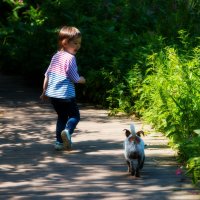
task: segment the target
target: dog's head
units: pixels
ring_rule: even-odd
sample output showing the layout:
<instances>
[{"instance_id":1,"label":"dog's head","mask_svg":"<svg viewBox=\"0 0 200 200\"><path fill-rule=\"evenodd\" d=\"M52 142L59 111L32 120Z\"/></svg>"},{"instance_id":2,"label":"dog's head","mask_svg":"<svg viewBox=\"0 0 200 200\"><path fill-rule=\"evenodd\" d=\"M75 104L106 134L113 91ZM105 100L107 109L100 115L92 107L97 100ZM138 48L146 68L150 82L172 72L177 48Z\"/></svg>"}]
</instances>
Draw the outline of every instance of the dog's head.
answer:
<instances>
[{"instance_id":1,"label":"dog's head","mask_svg":"<svg viewBox=\"0 0 200 200\"><path fill-rule=\"evenodd\" d=\"M140 143L140 137L139 139L138 135L132 134L131 131L127 130L129 129L124 129L126 137L127 137L129 142L133 142Z\"/></svg>"},{"instance_id":2,"label":"dog's head","mask_svg":"<svg viewBox=\"0 0 200 200\"><path fill-rule=\"evenodd\" d=\"M145 136L144 131L141 130L137 132L136 133L137 136L141 137L141 135ZM131 135L131 131L130 131L127 129L122 130L125 131L125 136L128 137Z\"/></svg>"}]
</instances>

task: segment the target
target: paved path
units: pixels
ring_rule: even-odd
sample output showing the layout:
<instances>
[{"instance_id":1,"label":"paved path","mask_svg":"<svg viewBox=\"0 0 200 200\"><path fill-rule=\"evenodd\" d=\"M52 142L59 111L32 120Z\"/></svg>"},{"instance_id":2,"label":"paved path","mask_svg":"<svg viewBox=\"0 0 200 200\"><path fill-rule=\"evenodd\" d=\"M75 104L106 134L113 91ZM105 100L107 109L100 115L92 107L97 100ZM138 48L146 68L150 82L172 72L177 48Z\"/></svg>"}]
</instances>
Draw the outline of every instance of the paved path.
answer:
<instances>
[{"instance_id":1,"label":"paved path","mask_svg":"<svg viewBox=\"0 0 200 200\"><path fill-rule=\"evenodd\" d=\"M65 151L59 152L55 151L53 147L56 116L53 110L49 104L42 104L38 98L41 92L23 86L20 78L13 78L4 76L0 76L0 199L5 200L74 200L99 200L99 199L112 200L200 200L200 195L199 190L195 189L188 178L183 175L176 175L176 170L178 166L175 158L175 154L167 145L167 139L160 134L155 132L140 122L135 120L136 129L150 132L150 134L144 137L145 143L148 145L146 149L146 162L140 178L131 177L127 172L127 168L124 160L122 146L124 138L123 129L128 128L131 120L124 118L108 118L106 110L97 109L87 106L80 106L82 120L78 125L76 131L73 136L74 150L70 153Z\"/></svg>"}]
</instances>

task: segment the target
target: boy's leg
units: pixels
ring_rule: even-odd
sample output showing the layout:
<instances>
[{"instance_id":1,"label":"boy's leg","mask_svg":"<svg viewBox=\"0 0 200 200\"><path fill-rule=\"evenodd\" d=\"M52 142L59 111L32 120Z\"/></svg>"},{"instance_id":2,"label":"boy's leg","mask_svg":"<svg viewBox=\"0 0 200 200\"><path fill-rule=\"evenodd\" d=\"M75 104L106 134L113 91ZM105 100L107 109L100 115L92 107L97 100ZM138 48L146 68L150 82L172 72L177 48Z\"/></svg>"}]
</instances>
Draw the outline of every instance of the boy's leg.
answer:
<instances>
[{"instance_id":1,"label":"boy's leg","mask_svg":"<svg viewBox=\"0 0 200 200\"><path fill-rule=\"evenodd\" d=\"M64 144L64 148L70 149L71 147L71 136L73 133L76 126L80 120L80 114L79 109L74 98L68 101L64 101L53 98L52 99L52 103L56 112L57 112L58 116L56 129L56 133L57 141L62 143Z\"/></svg>"},{"instance_id":2,"label":"boy's leg","mask_svg":"<svg viewBox=\"0 0 200 200\"><path fill-rule=\"evenodd\" d=\"M73 134L74 130L80 119L80 115L78 107L75 101L75 99L71 99L69 103L68 104L68 110L67 108L68 114L68 120L66 124L65 130L62 131L61 134L62 139L64 147L67 150L71 150L72 146L71 135Z\"/></svg>"},{"instance_id":3,"label":"boy's leg","mask_svg":"<svg viewBox=\"0 0 200 200\"><path fill-rule=\"evenodd\" d=\"M68 118L68 113L66 107L67 109L67 103L65 102L60 102L59 100L52 98L52 101L51 101L54 108L58 116L57 118L56 129L56 137L57 141L61 143L63 142L61 137L61 133L65 128Z\"/></svg>"},{"instance_id":4,"label":"boy's leg","mask_svg":"<svg viewBox=\"0 0 200 200\"><path fill-rule=\"evenodd\" d=\"M61 144L63 142L61 137L61 133L65 128L67 122L67 118L63 118L63 116L58 115L56 127L56 136L57 142L58 140Z\"/></svg>"},{"instance_id":5,"label":"boy's leg","mask_svg":"<svg viewBox=\"0 0 200 200\"><path fill-rule=\"evenodd\" d=\"M68 130L70 135L72 135L74 131L74 130L79 122L80 120L80 114L78 106L76 103L75 99L73 99L69 104L69 117L65 128Z\"/></svg>"}]
</instances>

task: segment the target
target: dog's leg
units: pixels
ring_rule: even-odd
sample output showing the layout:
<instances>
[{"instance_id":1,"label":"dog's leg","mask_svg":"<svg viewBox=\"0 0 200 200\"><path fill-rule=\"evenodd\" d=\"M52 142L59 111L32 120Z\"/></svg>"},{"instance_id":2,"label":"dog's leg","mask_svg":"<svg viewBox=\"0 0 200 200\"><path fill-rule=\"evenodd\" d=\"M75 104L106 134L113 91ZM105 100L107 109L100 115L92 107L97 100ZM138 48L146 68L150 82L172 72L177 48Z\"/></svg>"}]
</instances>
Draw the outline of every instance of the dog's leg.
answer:
<instances>
[{"instance_id":1,"label":"dog's leg","mask_svg":"<svg viewBox=\"0 0 200 200\"><path fill-rule=\"evenodd\" d=\"M139 169L137 169L135 175L136 177L140 177L140 173Z\"/></svg>"},{"instance_id":2,"label":"dog's leg","mask_svg":"<svg viewBox=\"0 0 200 200\"><path fill-rule=\"evenodd\" d=\"M144 155L141 161L141 163L139 169L142 169L144 165L145 157L145 155Z\"/></svg>"},{"instance_id":3,"label":"dog's leg","mask_svg":"<svg viewBox=\"0 0 200 200\"><path fill-rule=\"evenodd\" d=\"M140 172L139 168L136 168L135 176L138 177L140 177Z\"/></svg>"},{"instance_id":4,"label":"dog's leg","mask_svg":"<svg viewBox=\"0 0 200 200\"><path fill-rule=\"evenodd\" d=\"M130 163L131 173L131 175L134 176L135 174L134 162L132 160Z\"/></svg>"},{"instance_id":5,"label":"dog's leg","mask_svg":"<svg viewBox=\"0 0 200 200\"><path fill-rule=\"evenodd\" d=\"M142 159L141 156L138 156L137 162L138 161L136 168L135 176L138 177L140 177L140 168Z\"/></svg>"},{"instance_id":6,"label":"dog's leg","mask_svg":"<svg viewBox=\"0 0 200 200\"><path fill-rule=\"evenodd\" d=\"M130 163L127 159L126 163L127 161L128 169L129 174L131 172L131 168Z\"/></svg>"}]
</instances>

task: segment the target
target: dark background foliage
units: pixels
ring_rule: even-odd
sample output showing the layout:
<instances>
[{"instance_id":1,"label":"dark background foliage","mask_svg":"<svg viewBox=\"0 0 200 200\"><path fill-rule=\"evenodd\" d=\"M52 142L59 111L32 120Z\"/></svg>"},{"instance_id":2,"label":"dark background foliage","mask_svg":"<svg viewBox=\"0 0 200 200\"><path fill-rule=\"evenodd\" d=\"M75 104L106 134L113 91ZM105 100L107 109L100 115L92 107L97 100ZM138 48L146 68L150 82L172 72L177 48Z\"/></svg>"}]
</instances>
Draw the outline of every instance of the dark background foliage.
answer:
<instances>
[{"instance_id":1,"label":"dark background foliage","mask_svg":"<svg viewBox=\"0 0 200 200\"><path fill-rule=\"evenodd\" d=\"M119 102L112 96L112 88L120 83L119 88L114 93L120 93L120 88L127 87L127 77L131 73L137 80L138 74L144 75L146 70L145 59L147 55L163 47L164 43L176 43L178 29L187 29L193 37L199 34L199 8L200 6L198 1L171 0L167 1L153 0L149 1L141 0L89 0L85 1L73 0L51 0L43 1L39 0L33 1L27 0L21 1L15 0L3 0L0 6L1 19L0 20L0 40L1 44L0 48L0 70L7 73L21 74L33 85L40 85L43 78L43 74L49 63L51 57L57 48L57 30L64 25L68 25L77 26L81 31L83 35L83 41L82 48L77 56L80 73L84 75L87 79L87 84L84 88L78 89L78 97L83 101L87 101L95 103L100 103L111 108L118 107ZM123 95L129 95L129 90L124 91ZM31 76L39 78L31 80ZM137 71L135 74L129 70ZM106 98L113 99L107 101Z\"/></svg>"}]
</instances>

